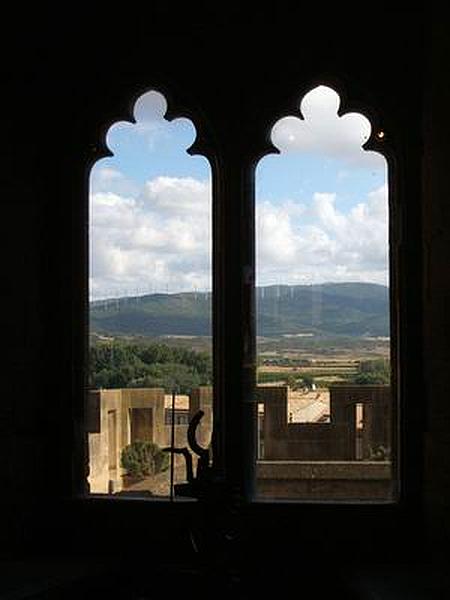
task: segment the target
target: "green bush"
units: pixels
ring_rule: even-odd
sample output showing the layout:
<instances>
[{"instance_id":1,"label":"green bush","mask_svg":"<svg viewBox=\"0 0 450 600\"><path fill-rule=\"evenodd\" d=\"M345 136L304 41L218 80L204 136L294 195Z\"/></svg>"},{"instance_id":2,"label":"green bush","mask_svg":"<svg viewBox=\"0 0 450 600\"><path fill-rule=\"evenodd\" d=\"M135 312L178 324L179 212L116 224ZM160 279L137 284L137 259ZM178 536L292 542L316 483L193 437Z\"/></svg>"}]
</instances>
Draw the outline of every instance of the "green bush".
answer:
<instances>
[{"instance_id":1,"label":"green bush","mask_svg":"<svg viewBox=\"0 0 450 600\"><path fill-rule=\"evenodd\" d=\"M121 455L121 466L126 470L127 474L134 477L141 478L154 475L167 469L169 465L169 455L161 450L157 444L149 441L137 441L123 448Z\"/></svg>"}]
</instances>

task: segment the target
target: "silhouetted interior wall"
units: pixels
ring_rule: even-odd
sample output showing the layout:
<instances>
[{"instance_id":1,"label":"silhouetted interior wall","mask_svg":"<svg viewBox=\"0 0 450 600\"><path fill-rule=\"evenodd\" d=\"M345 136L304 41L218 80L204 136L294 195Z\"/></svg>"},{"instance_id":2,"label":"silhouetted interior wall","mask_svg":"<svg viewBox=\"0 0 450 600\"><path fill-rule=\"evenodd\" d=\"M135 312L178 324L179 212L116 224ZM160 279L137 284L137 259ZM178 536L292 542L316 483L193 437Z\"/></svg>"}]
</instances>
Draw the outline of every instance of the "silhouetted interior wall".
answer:
<instances>
[{"instance_id":1,"label":"silhouetted interior wall","mask_svg":"<svg viewBox=\"0 0 450 600\"><path fill-rule=\"evenodd\" d=\"M448 170L449 164L449 142L450 72L444 66L450 56L450 42L448 34L448 20L441 15L435 15L430 41L430 52L428 56L428 84L425 95L424 132L424 190L423 215L425 270L424 303L424 369L426 384L426 395L424 399L425 461L425 489L427 525L432 552L446 555L450 531L450 405L449 401L450 371L449 333L450 329L450 206Z\"/></svg>"},{"instance_id":2,"label":"silhouetted interior wall","mask_svg":"<svg viewBox=\"0 0 450 600\"><path fill-rule=\"evenodd\" d=\"M80 334L70 316L83 313L83 304L74 291L82 281L83 264L74 271L84 246L73 231L79 221L76 206L87 190L87 171L110 123L126 118L133 99L148 88L167 89L184 104L198 107L215 134L242 154L265 140L261 123L273 123L301 91L302 82L337 74L353 95L371 101L394 121L405 124L423 146L424 177L420 194L424 238L407 267L412 274L417 263L424 262L424 289L410 289L412 303L423 299L422 323L424 336L423 363L403 366L426 378L426 394L409 400L421 405L424 426L409 470L425 469L425 479L417 495L418 517L404 542L405 548L425 533L431 549L449 538L450 528L450 416L449 387L450 217L448 157L450 89L448 19L439 15L390 12L353 19L306 20L301 3L279 14L274 7L261 8L247 20L223 8L196 15L192 24L174 15L151 13L124 30L122 13L95 15L94 10L65 15L59 22L43 14L17 14L5 20L0 42L2 54L2 141L0 145L2 228L0 239L2 274L3 393L0 405L0 464L2 483L0 501L0 546L3 554L32 551L68 551L76 541L83 548L89 527L99 521L81 508L76 512L71 501L73 449L82 442L74 433L73 419L81 418L74 403L74 381L79 380L82 366L74 357ZM96 506L94 514L108 521L120 509ZM351 534L336 527L335 538L344 544ZM135 508L136 519L147 522L139 506ZM211 17L211 25L201 23L205 16ZM100 544L88 551L101 552ZM422 531L422 509L426 528Z\"/></svg>"}]
</instances>

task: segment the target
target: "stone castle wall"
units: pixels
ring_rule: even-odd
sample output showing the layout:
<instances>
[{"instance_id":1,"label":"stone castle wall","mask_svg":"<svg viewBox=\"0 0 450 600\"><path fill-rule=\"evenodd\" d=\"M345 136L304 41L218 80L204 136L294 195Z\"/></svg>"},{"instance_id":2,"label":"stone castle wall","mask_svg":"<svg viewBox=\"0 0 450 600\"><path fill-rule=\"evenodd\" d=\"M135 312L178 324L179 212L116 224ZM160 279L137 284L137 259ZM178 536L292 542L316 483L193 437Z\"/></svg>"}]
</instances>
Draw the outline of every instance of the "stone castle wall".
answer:
<instances>
[{"instance_id":1,"label":"stone castle wall","mask_svg":"<svg viewBox=\"0 0 450 600\"><path fill-rule=\"evenodd\" d=\"M288 387L258 387L256 398L259 405L263 405L262 427L259 436L262 442L257 472L259 489L268 494L309 497L320 490L335 494L340 490L354 488L361 497L382 495L390 477L390 464L380 467L380 462L370 466L369 461L376 447L390 448L391 442L391 399L389 386L339 386L330 387L330 422L297 423L288 421ZM134 388L128 389L89 391L87 399L87 427L90 469L89 480L91 492L96 493L116 492L122 490L123 470L120 465L121 451L129 444L136 440L153 441L163 448L171 446L172 427L166 423L164 390L159 388ZM197 441L204 447L208 447L211 440L213 413L211 387L204 386L193 390L188 400L189 420L200 408L205 413L197 430ZM187 447L187 424L174 425L176 447ZM315 463L315 470L311 477L320 480L321 484L304 481L307 462ZM363 409L364 427L358 432L356 417L357 406ZM324 464L342 462L334 477ZM357 467L345 467L346 463L355 462L358 458L366 460ZM176 455L176 464L183 462L183 457Z\"/></svg>"}]
</instances>

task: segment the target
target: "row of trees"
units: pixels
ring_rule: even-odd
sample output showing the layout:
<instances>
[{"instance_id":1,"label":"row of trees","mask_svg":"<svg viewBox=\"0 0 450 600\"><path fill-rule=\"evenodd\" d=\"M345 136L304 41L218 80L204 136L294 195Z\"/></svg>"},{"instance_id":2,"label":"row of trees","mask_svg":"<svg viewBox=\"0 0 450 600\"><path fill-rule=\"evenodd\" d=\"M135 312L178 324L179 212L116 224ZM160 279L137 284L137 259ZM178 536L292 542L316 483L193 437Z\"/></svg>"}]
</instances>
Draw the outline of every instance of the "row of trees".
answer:
<instances>
[{"instance_id":1,"label":"row of trees","mask_svg":"<svg viewBox=\"0 0 450 600\"><path fill-rule=\"evenodd\" d=\"M361 360L357 374L352 379L352 383L361 385L380 384L390 384L390 361L387 359L375 359L362 361Z\"/></svg>"},{"instance_id":2,"label":"row of trees","mask_svg":"<svg viewBox=\"0 0 450 600\"><path fill-rule=\"evenodd\" d=\"M180 393L189 393L192 389L201 385L212 385L212 364L211 355L207 352L201 352L157 343L141 344L116 340L109 342L95 342L90 346L89 375L89 383L92 388L155 387L161 387L170 393L174 388ZM357 374L349 376L349 382L361 385L390 383L390 364L388 359L361 360ZM305 372L297 375L289 374L287 383L294 389L300 387L313 387L315 377L310 373ZM258 373L258 383L280 379L280 373Z\"/></svg>"},{"instance_id":3,"label":"row of trees","mask_svg":"<svg viewBox=\"0 0 450 600\"><path fill-rule=\"evenodd\" d=\"M115 340L110 342L97 342L92 344L90 348L89 367L89 385L93 388L155 387L163 387L168 393L175 388L179 393L189 393L191 389L203 385L210 385L212 381L212 365L211 356L206 352L198 352L188 349L168 346L163 344L139 344Z\"/></svg>"}]
</instances>

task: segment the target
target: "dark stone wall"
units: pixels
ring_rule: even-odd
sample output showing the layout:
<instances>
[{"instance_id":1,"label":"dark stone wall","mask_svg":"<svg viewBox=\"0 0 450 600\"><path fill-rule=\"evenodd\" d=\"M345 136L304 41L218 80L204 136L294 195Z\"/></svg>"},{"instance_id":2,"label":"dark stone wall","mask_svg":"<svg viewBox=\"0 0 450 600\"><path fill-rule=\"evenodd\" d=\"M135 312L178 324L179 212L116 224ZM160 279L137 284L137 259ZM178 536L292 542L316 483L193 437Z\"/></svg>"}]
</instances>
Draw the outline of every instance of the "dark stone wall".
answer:
<instances>
[{"instance_id":1,"label":"dark stone wall","mask_svg":"<svg viewBox=\"0 0 450 600\"><path fill-rule=\"evenodd\" d=\"M450 314L449 310L450 296L450 231L449 150L450 128L449 124L450 88L450 72L442 66L450 58L450 45L448 33L448 20L437 13L432 26L428 62L428 77L429 85L426 90L423 126L424 145L423 218L425 270L424 275L424 368L426 387L426 394L423 400L424 407L425 457L425 477L426 523L431 553L446 557L450 532L450 413L449 392L450 354L449 350L450 330Z\"/></svg>"},{"instance_id":2,"label":"dark stone wall","mask_svg":"<svg viewBox=\"0 0 450 600\"><path fill-rule=\"evenodd\" d=\"M291 459L311 461L316 460L356 460L356 440L357 436L356 419L356 405L361 404L364 409L364 427L362 433L362 457L370 458L372 450L379 446L391 449L391 429L392 413L397 411L391 388L387 386L338 385L330 387L330 423L288 423L288 387L260 387L257 391L257 401L264 404L264 423L263 427L264 447L264 459L269 460Z\"/></svg>"},{"instance_id":3,"label":"dark stone wall","mask_svg":"<svg viewBox=\"0 0 450 600\"><path fill-rule=\"evenodd\" d=\"M110 123L128 117L134 99L152 86L165 92L174 112L191 117L205 133L198 143L236 160L223 183L229 201L234 201L228 240L240 238L239 192L245 187L235 166L259 158L267 141L267 130L314 82L335 80L345 91L348 108L376 107L371 119L383 114L383 127L396 133L396 140L405 153L402 174L408 182L401 199L403 220L399 242L407 247L398 269L403 296L401 315L402 390L406 399L401 423L404 487L408 500L400 513L384 508L375 515L369 508L320 511L319 530L264 508L256 510L255 522L263 518L265 541L297 535L313 540L322 531L342 549L353 548L359 532L365 530L374 553L386 546L386 529L391 527L389 553L423 551L424 536L430 548L447 539L450 530L449 441L448 317L450 244L448 185L449 94L447 18L418 11L376 11L376 18L305 16L302 4L289 7L288 19L282 6L234 11L219 7L200 10L164 8L157 3L131 22L120 11L98 12L72 7L71 11L13 10L3 21L1 40L2 126L0 193L3 226L0 241L2 264L3 397L0 408L0 467L2 475L0 502L0 545L4 554L78 549L95 554L112 550L107 538L113 522L116 541L139 529L141 538L167 549L183 548L175 513L163 520L163 507L152 508L152 519L148 519L148 507L135 505L131 514L121 505L81 504L72 499L83 468L81 428L83 416L78 396L83 378L83 326L86 322L84 294L86 265L81 259L87 247L83 233L88 174ZM244 338L227 336L231 323L240 321L241 294L227 279L229 308L222 333L230 381L222 383L231 404L245 387L238 378ZM218 414L220 431L226 426L239 432L239 420ZM240 447L233 441L226 449L239 465ZM236 246L225 262L230 273L239 250ZM260 544L263 529L255 527L254 545ZM317 513L302 512L312 524ZM85 542L94 536L98 543L93 546Z\"/></svg>"}]
</instances>

